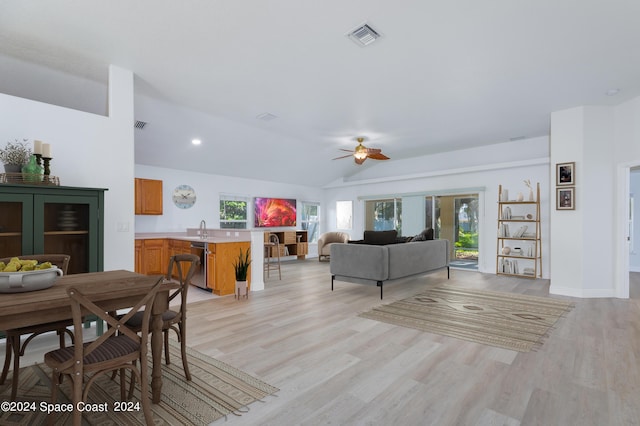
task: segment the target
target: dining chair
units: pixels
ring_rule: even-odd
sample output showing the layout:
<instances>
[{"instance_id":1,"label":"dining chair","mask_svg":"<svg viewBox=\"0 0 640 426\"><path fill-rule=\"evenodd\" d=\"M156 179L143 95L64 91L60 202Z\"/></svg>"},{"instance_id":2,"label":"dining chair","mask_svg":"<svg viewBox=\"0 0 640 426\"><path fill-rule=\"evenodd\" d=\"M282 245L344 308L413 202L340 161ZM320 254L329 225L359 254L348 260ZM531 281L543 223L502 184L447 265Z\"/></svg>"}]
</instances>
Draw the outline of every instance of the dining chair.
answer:
<instances>
[{"instance_id":1,"label":"dining chair","mask_svg":"<svg viewBox=\"0 0 640 426\"><path fill-rule=\"evenodd\" d=\"M193 254L179 254L171 257L166 278L171 281L173 272L177 267L177 275L180 286L169 295L169 303L180 296L180 307L177 309L169 309L162 314L163 324L165 363L170 365L169 335L169 331L173 330L177 335L178 340L181 346L181 355L183 367L187 381L191 380L186 353L187 296L191 280L199 266L200 262L200 257ZM139 331L143 329L142 318L144 312L138 312L131 317L127 323L127 326L135 330ZM184 275L183 271L183 264L190 264L189 268Z\"/></svg>"},{"instance_id":2,"label":"dining chair","mask_svg":"<svg viewBox=\"0 0 640 426\"><path fill-rule=\"evenodd\" d=\"M75 408L79 402L87 401L89 391L93 383L103 374L114 371L120 371L120 397L123 402L126 398L125 371L129 369L140 384L140 399L145 420L148 426L154 424L152 416L148 392L148 344L152 307L157 293L164 280L163 276L149 276L150 283L154 283L152 288L132 308L130 312L116 319L91 300L99 300L101 294L123 291L131 284L124 282L114 282L107 286L100 284L87 284L82 286L82 290L72 287L66 290L70 300L76 344L45 353L44 363L52 369L52 380L51 403L56 404L60 386L64 377L70 377L72 384L71 400ZM107 330L93 341L81 344L83 337L84 323L83 312L89 312L109 324ZM127 323L137 311L143 312L142 321L142 329L140 333L128 327ZM80 425L82 420L82 410L73 409L73 425ZM52 425L55 420L53 416L49 414L48 421ZM139 360L140 368L136 367Z\"/></svg>"},{"instance_id":3,"label":"dining chair","mask_svg":"<svg viewBox=\"0 0 640 426\"><path fill-rule=\"evenodd\" d=\"M12 387L11 400L16 400L19 381L20 357L24 356L27 345L36 337L44 333L56 331L59 337L59 343L61 348L65 348L65 334L70 335L73 344L73 334L67 327L74 325L70 319L60 321L13 329L3 330L6 336L6 349L5 360L2 372L0 376L0 385L4 384L13 358ZM38 263L50 262L61 270L66 276L71 256L63 254L41 254L39 255L29 255L13 256L22 259L29 259L38 261ZM0 259L0 262L8 263L12 257ZM22 344L21 342L21 336L29 335Z\"/></svg>"}]
</instances>

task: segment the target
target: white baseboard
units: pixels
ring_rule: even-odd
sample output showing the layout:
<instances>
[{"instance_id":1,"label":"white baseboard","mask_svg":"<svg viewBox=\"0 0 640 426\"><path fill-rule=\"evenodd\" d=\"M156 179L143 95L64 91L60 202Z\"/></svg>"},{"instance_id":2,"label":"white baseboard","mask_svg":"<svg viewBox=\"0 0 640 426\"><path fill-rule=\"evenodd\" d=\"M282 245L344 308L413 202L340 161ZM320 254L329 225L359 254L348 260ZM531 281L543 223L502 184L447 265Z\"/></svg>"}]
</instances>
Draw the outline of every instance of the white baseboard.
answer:
<instances>
[{"instance_id":1,"label":"white baseboard","mask_svg":"<svg viewBox=\"0 0 640 426\"><path fill-rule=\"evenodd\" d=\"M612 298L617 297L614 289L582 289L562 287L551 284L549 290L550 294L566 296L580 298Z\"/></svg>"}]
</instances>

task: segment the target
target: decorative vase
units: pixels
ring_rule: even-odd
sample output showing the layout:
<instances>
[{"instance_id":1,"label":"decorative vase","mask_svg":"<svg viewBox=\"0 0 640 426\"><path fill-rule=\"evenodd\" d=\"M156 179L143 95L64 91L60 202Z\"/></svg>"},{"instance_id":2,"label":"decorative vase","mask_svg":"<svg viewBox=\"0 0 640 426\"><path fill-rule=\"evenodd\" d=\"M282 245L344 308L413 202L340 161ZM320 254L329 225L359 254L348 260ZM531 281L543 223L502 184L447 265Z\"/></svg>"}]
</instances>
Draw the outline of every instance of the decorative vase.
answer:
<instances>
[{"instance_id":1,"label":"decorative vase","mask_svg":"<svg viewBox=\"0 0 640 426\"><path fill-rule=\"evenodd\" d=\"M31 155L27 164L23 166L21 170L24 176L23 177L25 181L32 182L38 182L42 180L43 167L37 164L35 155Z\"/></svg>"},{"instance_id":2,"label":"decorative vase","mask_svg":"<svg viewBox=\"0 0 640 426\"><path fill-rule=\"evenodd\" d=\"M530 187L529 196L529 201L535 201L534 198L534 194L532 189Z\"/></svg>"},{"instance_id":3,"label":"decorative vase","mask_svg":"<svg viewBox=\"0 0 640 426\"><path fill-rule=\"evenodd\" d=\"M520 191L517 195L517 199L515 199L519 202L523 201L524 199L524 197L522 193Z\"/></svg>"},{"instance_id":4,"label":"decorative vase","mask_svg":"<svg viewBox=\"0 0 640 426\"><path fill-rule=\"evenodd\" d=\"M507 246L508 247L503 247L502 252L503 254L508 255L510 254L511 250L511 248Z\"/></svg>"}]
</instances>

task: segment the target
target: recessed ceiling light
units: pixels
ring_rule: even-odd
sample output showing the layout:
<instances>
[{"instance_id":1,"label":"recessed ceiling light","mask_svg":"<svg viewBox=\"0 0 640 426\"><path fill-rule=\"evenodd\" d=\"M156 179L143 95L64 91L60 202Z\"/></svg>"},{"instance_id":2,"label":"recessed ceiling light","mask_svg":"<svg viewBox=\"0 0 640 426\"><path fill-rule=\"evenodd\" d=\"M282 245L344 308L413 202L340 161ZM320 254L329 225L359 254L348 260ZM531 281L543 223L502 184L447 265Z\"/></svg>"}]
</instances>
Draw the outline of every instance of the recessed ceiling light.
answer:
<instances>
[{"instance_id":1,"label":"recessed ceiling light","mask_svg":"<svg viewBox=\"0 0 640 426\"><path fill-rule=\"evenodd\" d=\"M194 139L191 141L193 145L199 145L201 144L201 140L199 139Z\"/></svg>"},{"instance_id":2,"label":"recessed ceiling light","mask_svg":"<svg viewBox=\"0 0 640 426\"><path fill-rule=\"evenodd\" d=\"M620 91L620 89L614 88L606 91L605 94L608 96L612 96L617 95Z\"/></svg>"}]
</instances>

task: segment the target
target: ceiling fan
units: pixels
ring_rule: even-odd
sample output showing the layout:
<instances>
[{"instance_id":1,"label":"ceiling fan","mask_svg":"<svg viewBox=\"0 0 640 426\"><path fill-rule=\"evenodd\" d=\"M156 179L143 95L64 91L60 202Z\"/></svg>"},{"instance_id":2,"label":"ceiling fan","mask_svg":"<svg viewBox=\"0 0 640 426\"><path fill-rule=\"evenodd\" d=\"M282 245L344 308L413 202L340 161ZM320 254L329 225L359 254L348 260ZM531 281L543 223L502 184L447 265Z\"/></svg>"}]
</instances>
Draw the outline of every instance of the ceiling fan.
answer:
<instances>
[{"instance_id":1,"label":"ceiling fan","mask_svg":"<svg viewBox=\"0 0 640 426\"><path fill-rule=\"evenodd\" d=\"M356 164L360 165L368 158L376 160L388 160L388 157L381 153L381 149L372 148L368 148L361 144L364 140L364 137L359 137L355 140L359 143L353 151L345 149L341 149L342 151L351 152L351 154L335 158L333 160L345 158L353 156Z\"/></svg>"}]
</instances>

